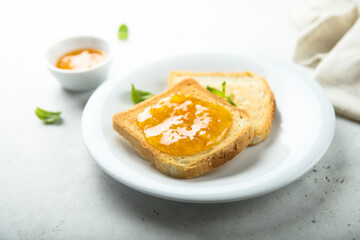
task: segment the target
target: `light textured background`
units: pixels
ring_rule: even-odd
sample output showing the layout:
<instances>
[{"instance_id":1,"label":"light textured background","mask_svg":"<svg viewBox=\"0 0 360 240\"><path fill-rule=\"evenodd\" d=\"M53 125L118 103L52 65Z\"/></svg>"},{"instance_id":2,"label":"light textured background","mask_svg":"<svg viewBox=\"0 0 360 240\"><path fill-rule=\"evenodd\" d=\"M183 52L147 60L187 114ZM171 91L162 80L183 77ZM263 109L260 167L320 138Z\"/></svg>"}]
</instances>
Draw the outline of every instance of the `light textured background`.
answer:
<instances>
[{"instance_id":1,"label":"light textured background","mask_svg":"<svg viewBox=\"0 0 360 240\"><path fill-rule=\"evenodd\" d=\"M54 41L67 36L88 34L101 36L109 40L115 52L116 57L111 74L135 65L139 62L166 54L196 51L219 50L231 51L252 50L290 61L297 33L288 22L287 11L302 2L281 0L267 1L179 1L156 0L152 1L48 1L44 0L24 1L0 2L1 37L0 56L0 239L221 239L360 239L360 125L337 116L335 137L331 147L316 167L296 182L278 191L254 199L232 203L207 205L178 203L151 197L135 191L115 181L99 169L86 150L82 140L80 125L82 110L91 93L72 93L64 91L45 68L42 62L44 48ZM55 125L43 125L34 114L34 109L38 106L46 109L63 111L63 123ZM126 23L131 33L127 42L117 41L117 28L122 23Z\"/></svg>"}]
</instances>

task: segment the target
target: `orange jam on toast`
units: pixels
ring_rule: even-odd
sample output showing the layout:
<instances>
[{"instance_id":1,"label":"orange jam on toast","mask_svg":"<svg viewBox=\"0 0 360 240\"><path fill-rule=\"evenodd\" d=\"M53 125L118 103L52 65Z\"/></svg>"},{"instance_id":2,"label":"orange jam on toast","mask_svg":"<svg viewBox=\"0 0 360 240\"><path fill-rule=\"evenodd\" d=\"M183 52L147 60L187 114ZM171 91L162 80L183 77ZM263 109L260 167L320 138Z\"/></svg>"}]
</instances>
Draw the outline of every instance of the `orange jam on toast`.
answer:
<instances>
[{"instance_id":1,"label":"orange jam on toast","mask_svg":"<svg viewBox=\"0 0 360 240\"><path fill-rule=\"evenodd\" d=\"M178 93L162 99L156 104L147 108L138 115L138 126L142 129L148 143L161 151L175 156L186 155L190 155L202 152L209 149L213 146L219 144L226 136L232 125L232 118L230 112L225 108L219 105L212 103L190 96L185 96Z\"/></svg>"}]
</instances>

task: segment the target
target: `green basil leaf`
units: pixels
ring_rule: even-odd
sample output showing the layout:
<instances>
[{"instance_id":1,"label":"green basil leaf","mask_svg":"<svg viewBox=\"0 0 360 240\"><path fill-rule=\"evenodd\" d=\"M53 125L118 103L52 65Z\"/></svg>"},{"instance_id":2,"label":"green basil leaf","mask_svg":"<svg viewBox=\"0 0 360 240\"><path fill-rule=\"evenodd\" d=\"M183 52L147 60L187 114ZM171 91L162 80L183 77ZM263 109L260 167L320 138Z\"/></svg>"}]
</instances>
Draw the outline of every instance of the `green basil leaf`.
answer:
<instances>
[{"instance_id":1,"label":"green basil leaf","mask_svg":"<svg viewBox=\"0 0 360 240\"><path fill-rule=\"evenodd\" d=\"M43 121L48 124L50 123L54 123L55 122L60 118L61 112L53 112L47 111L43 109L39 108L38 107L35 111L35 113L39 119Z\"/></svg>"},{"instance_id":2,"label":"green basil leaf","mask_svg":"<svg viewBox=\"0 0 360 240\"><path fill-rule=\"evenodd\" d=\"M236 106L236 104L231 100L230 96L225 97L227 98L227 100L231 105Z\"/></svg>"},{"instance_id":3,"label":"green basil leaf","mask_svg":"<svg viewBox=\"0 0 360 240\"><path fill-rule=\"evenodd\" d=\"M128 37L128 27L124 24L123 24L119 27L118 32L118 38L121 40L126 40Z\"/></svg>"},{"instance_id":4,"label":"green basil leaf","mask_svg":"<svg viewBox=\"0 0 360 240\"><path fill-rule=\"evenodd\" d=\"M135 89L134 85L132 83L131 95L132 101L136 104L145 100L153 96L154 95L149 92L147 92Z\"/></svg>"},{"instance_id":5,"label":"green basil leaf","mask_svg":"<svg viewBox=\"0 0 360 240\"><path fill-rule=\"evenodd\" d=\"M231 105L236 106L236 104L231 100L230 95L226 95L225 93L226 83L225 80L222 84L222 91L219 90L215 88L208 86L206 87L208 91L209 90L212 93L216 95L227 99L227 100Z\"/></svg>"},{"instance_id":6,"label":"green basil leaf","mask_svg":"<svg viewBox=\"0 0 360 240\"><path fill-rule=\"evenodd\" d=\"M216 95L221 97L225 97L225 96L224 92L222 92L215 88L208 86L207 87L206 86L207 90Z\"/></svg>"}]
</instances>

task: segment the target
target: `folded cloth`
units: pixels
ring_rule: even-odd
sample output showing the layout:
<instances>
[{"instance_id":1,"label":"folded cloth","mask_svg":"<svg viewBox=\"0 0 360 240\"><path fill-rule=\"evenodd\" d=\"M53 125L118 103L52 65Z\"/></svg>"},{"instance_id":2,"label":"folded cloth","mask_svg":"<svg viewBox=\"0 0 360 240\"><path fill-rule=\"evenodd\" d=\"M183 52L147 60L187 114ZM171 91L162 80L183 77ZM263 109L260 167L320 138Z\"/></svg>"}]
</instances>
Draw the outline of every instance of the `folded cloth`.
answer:
<instances>
[{"instance_id":1,"label":"folded cloth","mask_svg":"<svg viewBox=\"0 0 360 240\"><path fill-rule=\"evenodd\" d=\"M360 17L354 25L330 52L319 64L315 71L315 77L324 88L327 94L333 103L334 106L337 113L346 116L355 120L360 121Z\"/></svg>"},{"instance_id":2,"label":"folded cloth","mask_svg":"<svg viewBox=\"0 0 360 240\"><path fill-rule=\"evenodd\" d=\"M293 10L290 17L295 26L301 29L301 32L297 42L294 57L294 61L303 65L314 67L318 64L335 45L351 27L354 24L358 17L358 10L357 6L353 1L339 0L328 0L324 1L320 1L310 6L304 7L297 10Z\"/></svg>"},{"instance_id":3,"label":"folded cloth","mask_svg":"<svg viewBox=\"0 0 360 240\"><path fill-rule=\"evenodd\" d=\"M323 87L325 91L333 103L336 113L360 122L360 20L359 16L360 0L318 0L307 6L298 8L290 13L290 19L295 26L301 30L300 36L297 42L294 58L295 62L312 67L316 67L314 76Z\"/></svg>"},{"instance_id":4,"label":"folded cloth","mask_svg":"<svg viewBox=\"0 0 360 240\"><path fill-rule=\"evenodd\" d=\"M297 6L290 10L289 16L291 23L299 29L303 29L303 28L308 26L316 21L323 19L328 15L338 14L345 11L355 4L360 3L360 0L314 0L316 1L310 0L308 4L304 4L299 6Z\"/></svg>"}]
</instances>

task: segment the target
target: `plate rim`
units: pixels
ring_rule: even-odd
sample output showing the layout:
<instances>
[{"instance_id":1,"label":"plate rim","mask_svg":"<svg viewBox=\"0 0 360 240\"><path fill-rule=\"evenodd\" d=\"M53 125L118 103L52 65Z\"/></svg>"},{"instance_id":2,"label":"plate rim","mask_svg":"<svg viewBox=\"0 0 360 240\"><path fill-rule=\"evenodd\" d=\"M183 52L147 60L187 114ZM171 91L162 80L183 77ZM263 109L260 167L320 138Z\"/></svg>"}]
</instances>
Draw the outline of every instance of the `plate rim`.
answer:
<instances>
[{"instance_id":1,"label":"plate rim","mask_svg":"<svg viewBox=\"0 0 360 240\"><path fill-rule=\"evenodd\" d=\"M165 199L184 202L201 203L213 203L237 201L251 198L266 194L279 189L295 181L306 173L317 163L318 163L329 147L333 139L335 131L335 112L332 104L319 83L308 75L298 66L293 63L282 61L276 58L253 52L222 52L209 51L205 52L199 52L185 53L173 55L163 56L156 59L150 59L129 68L121 74L115 75L100 85L92 94L87 102L82 115L81 123L81 127L84 144L92 157L100 168L109 175L121 183L133 189L147 194ZM205 194L197 196L191 196L184 194L176 194L150 188L144 187L116 174L107 168L105 163L97 155L93 150L89 141L88 134L86 127L88 123L87 116L94 100L101 96L102 91L124 78L137 69L141 69L149 64L154 64L166 60L194 56L205 55L203 54L230 55L240 57L248 56L250 55L254 58L260 58L262 63L267 62L292 72L306 82L306 85L310 85L311 90L317 89L316 99L318 99L321 106L322 115L325 113L327 121L327 133L328 137L324 139L321 148L315 158L310 165L281 183L272 185L261 191L254 191L246 196L242 196L233 192L222 197L212 194ZM325 124L321 130L324 132Z\"/></svg>"}]
</instances>

